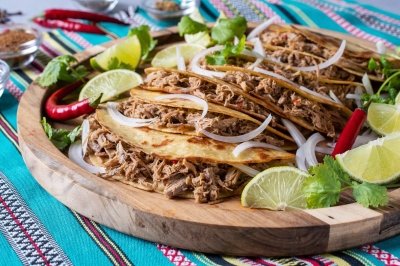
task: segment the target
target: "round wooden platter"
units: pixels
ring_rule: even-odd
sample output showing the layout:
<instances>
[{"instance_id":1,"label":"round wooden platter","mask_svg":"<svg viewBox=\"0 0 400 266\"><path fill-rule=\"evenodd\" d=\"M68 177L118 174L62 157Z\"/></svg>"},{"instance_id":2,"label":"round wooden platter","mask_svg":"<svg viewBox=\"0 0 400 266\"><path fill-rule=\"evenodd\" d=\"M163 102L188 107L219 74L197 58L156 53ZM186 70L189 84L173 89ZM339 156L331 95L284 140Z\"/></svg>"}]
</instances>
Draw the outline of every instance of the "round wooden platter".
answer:
<instances>
[{"instance_id":1,"label":"round wooden platter","mask_svg":"<svg viewBox=\"0 0 400 266\"><path fill-rule=\"evenodd\" d=\"M162 195L136 189L122 183L105 180L87 172L71 161L48 140L40 124L43 100L47 91L32 83L21 99L18 112L18 128L20 145L24 159L33 176L48 192L68 207L87 217L116 230L148 240L194 251L243 256L286 256L316 254L348 248L380 240L394 235L400 232L400 189L390 192L390 204L386 208L376 209L367 209L356 203L350 203L330 208L309 210L292 210L280 212L242 208L238 196L217 204L195 204L193 200L181 199L170 200ZM175 27L167 30L154 33L160 44L167 44L180 40ZM76 55L81 63L119 40L99 46L95 46ZM327 32L332 35L358 42L358 39L336 33ZM372 44L362 42L367 46Z\"/></svg>"}]
</instances>

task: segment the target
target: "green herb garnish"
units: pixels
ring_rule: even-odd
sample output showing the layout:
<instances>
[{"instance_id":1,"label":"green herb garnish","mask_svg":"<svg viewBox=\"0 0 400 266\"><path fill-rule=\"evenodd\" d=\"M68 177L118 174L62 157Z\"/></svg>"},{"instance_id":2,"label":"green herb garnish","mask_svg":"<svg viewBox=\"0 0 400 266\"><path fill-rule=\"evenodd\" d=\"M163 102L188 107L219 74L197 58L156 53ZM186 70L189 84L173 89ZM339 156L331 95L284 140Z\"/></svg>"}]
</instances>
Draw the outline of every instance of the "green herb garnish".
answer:
<instances>
[{"instance_id":1,"label":"green herb garnish","mask_svg":"<svg viewBox=\"0 0 400 266\"><path fill-rule=\"evenodd\" d=\"M42 73L37 80L38 84L43 87L49 87L56 84L60 81L64 81L70 83L83 78L88 74L88 70L84 66L80 65L76 67L72 66L78 62L76 58L70 55L63 55L55 58L50 61L47 65Z\"/></svg>"},{"instance_id":2,"label":"green herb garnish","mask_svg":"<svg viewBox=\"0 0 400 266\"><path fill-rule=\"evenodd\" d=\"M52 128L52 126L47 122L45 117L43 117L41 121L42 126L47 136L54 145L60 150L64 150L72 144L79 135L81 131L81 126L78 126L71 131L64 129L58 129Z\"/></svg>"},{"instance_id":3,"label":"green herb garnish","mask_svg":"<svg viewBox=\"0 0 400 266\"><path fill-rule=\"evenodd\" d=\"M146 60L149 54L155 47L157 43L157 40L154 40L150 33L150 27L146 25L141 25L141 26L130 29L128 36L132 36L136 35L140 43L141 47L141 58L143 61Z\"/></svg>"},{"instance_id":4,"label":"green herb garnish","mask_svg":"<svg viewBox=\"0 0 400 266\"><path fill-rule=\"evenodd\" d=\"M387 187L365 182L361 183L351 180L350 176L340 167L339 163L330 156L324 156L324 162L309 169L311 176L304 181L303 186L303 190L307 203L307 208L320 208L329 207L337 204L339 200L341 192L347 189L352 189L353 196L356 201L365 207L377 207L386 205L388 201Z\"/></svg>"},{"instance_id":5,"label":"green herb garnish","mask_svg":"<svg viewBox=\"0 0 400 266\"><path fill-rule=\"evenodd\" d=\"M209 29L206 24L196 21L185 15L178 24L179 34L182 36L186 34L195 34L201 32L211 33L212 43L216 44L224 45L224 49L206 57L207 63L211 65L221 65L226 64L228 58L239 55L245 48L245 44L246 38L244 34L247 28L247 22L245 18L240 16L233 18L226 18L222 17L218 19L214 27ZM234 44L235 39L239 40L238 44Z\"/></svg>"}]
</instances>

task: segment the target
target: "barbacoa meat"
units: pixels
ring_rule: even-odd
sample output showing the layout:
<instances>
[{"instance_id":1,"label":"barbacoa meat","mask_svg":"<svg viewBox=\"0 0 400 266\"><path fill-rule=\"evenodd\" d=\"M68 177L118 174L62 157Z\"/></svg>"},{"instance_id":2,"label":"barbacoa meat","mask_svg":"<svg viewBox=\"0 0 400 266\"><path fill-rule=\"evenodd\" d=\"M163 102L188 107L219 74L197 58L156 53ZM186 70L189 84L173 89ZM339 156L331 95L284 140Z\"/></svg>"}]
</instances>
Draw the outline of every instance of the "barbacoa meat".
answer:
<instances>
[{"instance_id":1,"label":"barbacoa meat","mask_svg":"<svg viewBox=\"0 0 400 266\"><path fill-rule=\"evenodd\" d=\"M243 90L249 93L268 100L281 108L281 110L289 116L294 116L304 119L313 125L318 131L327 132L327 136L335 137L335 127L341 127L343 124L342 119L338 118L336 114L322 105L311 101L292 91L277 84L275 80L256 76L252 76L246 73L238 71L228 71L224 77L225 81L237 84L242 87Z\"/></svg>"},{"instance_id":2,"label":"barbacoa meat","mask_svg":"<svg viewBox=\"0 0 400 266\"><path fill-rule=\"evenodd\" d=\"M262 106L246 98L241 95L235 94L229 86L222 84L216 84L205 81L196 77L189 77L178 73L159 70L160 71L155 71L148 74L145 81L147 86L160 88L162 89L168 87L173 88L175 93L188 93L196 96L211 102L217 103L238 110L245 112L251 112L251 114L256 114L261 118L266 118L270 113Z\"/></svg>"},{"instance_id":3,"label":"barbacoa meat","mask_svg":"<svg viewBox=\"0 0 400 266\"><path fill-rule=\"evenodd\" d=\"M234 136L246 134L259 126L251 121L243 120L225 115L208 112L206 116L199 120L201 116L201 111L184 109L185 108L175 108L156 104L146 103L138 99L132 98L120 103L118 107L119 111L127 117L145 119L156 118L154 125L160 127L174 128L175 127L182 126L195 131L197 123L197 130L203 129L215 134L226 136ZM283 146L284 142L264 132L259 135L253 140L267 143L279 146Z\"/></svg>"},{"instance_id":4,"label":"barbacoa meat","mask_svg":"<svg viewBox=\"0 0 400 266\"><path fill-rule=\"evenodd\" d=\"M201 203L210 202L218 200L223 193L235 190L245 182L247 177L234 167L224 164L216 164L197 162L191 162L185 159L172 160L168 160L147 154L140 150L131 146L99 124L93 116L89 117L90 129L87 154L93 154L102 160L107 172L100 177L127 182L133 182L142 186L142 188L152 191L162 187L164 195L169 198L177 197L191 193L193 194L196 202Z\"/></svg>"}]
</instances>

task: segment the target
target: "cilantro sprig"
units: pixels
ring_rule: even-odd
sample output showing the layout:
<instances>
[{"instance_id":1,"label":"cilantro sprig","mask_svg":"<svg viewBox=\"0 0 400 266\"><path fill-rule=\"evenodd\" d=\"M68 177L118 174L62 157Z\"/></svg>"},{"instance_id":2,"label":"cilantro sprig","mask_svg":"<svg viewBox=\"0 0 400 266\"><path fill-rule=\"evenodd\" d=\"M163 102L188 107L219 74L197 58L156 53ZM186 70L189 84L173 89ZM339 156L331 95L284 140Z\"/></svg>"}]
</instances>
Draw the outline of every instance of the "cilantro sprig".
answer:
<instances>
[{"instance_id":1,"label":"cilantro sprig","mask_svg":"<svg viewBox=\"0 0 400 266\"><path fill-rule=\"evenodd\" d=\"M306 199L308 208L324 208L336 205L339 201L340 195L344 190L351 189L355 200L365 207L377 207L386 205L388 202L388 196L386 187L365 182L360 183L353 180L350 177L340 166L338 162L330 156L324 156L324 162L309 169L311 176L304 181L302 189Z\"/></svg>"},{"instance_id":2,"label":"cilantro sprig","mask_svg":"<svg viewBox=\"0 0 400 266\"><path fill-rule=\"evenodd\" d=\"M75 81L83 78L89 73L87 69L82 65L74 66L77 62L76 58L70 55L63 55L52 59L47 65L42 73L37 80L38 84L43 87L49 87L56 84L60 81L71 83Z\"/></svg>"},{"instance_id":3,"label":"cilantro sprig","mask_svg":"<svg viewBox=\"0 0 400 266\"><path fill-rule=\"evenodd\" d=\"M186 34L195 34L201 32L206 32L211 34L212 44L224 45L224 49L211 55L206 58L208 64L213 65L221 65L225 64L228 58L238 55L245 49L245 43L246 39L244 34L247 28L247 20L243 17L239 16L232 18L219 18L216 23L215 26L209 29L206 24L194 20L188 16L184 16L178 24L179 34L182 36ZM239 40L239 42L235 43L235 39Z\"/></svg>"},{"instance_id":4,"label":"cilantro sprig","mask_svg":"<svg viewBox=\"0 0 400 266\"><path fill-rule=\"evenodd\" d=\"M331 156L324 156L324 162L309 169L311 176L304 181L302 189L306 199L308 208L322 208L336 205L339 201L340 195L344 190L351 189L353 197L357 202L365 207L377 207L386 205L388 202L387 187L366 182L359 183L351 179L349 175L342 169L337 161Z\"/></svg>"},{"instance_id":5,"label":"cilantro sprig","mask_svg":"<svg viewBox=\"0 0 400 266\"><path fill-rule=\"evenodd\" d=\"M64 129L56 129L51 126L47 121L45 117L43 117L41 121L42 126L47 136L54 145L60 150L64 150L72 144L76 139L79 135L81 131L81 126L78 126L71 131Z\"/></svg>"},{"instance_id":6,"label":"cilantro sprig","mask_svg":"<svg viewBox=\"0 0 400 266\"><path fill-rule=\"evenodd\" d=\"M361 100L365 103L375 102L378 103L395 104L395 99L397 95L400 91L400 69L394 69L390 63L385 56L382 56L379 61L374 60L376 59L371 58L368 63L368 70L372 72L373 71L382 73L385 79L379 88L376 93L372 94L365 93L361 96Z\"/></svg>"}]
</instances>

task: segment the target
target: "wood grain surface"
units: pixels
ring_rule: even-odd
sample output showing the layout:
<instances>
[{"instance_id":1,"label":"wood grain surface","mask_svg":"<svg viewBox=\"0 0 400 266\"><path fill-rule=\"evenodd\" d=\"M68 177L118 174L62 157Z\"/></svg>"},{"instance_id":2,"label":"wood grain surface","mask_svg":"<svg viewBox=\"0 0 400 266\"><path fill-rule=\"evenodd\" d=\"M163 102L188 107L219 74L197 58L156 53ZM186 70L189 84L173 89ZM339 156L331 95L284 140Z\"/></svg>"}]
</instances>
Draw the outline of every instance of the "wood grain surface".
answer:
<instances>
[{"instance_id":1,"label":"wood grain surface","mask_svg":"<svg viewBox=\"0 0 400 266\"><path fill-rule=\"evenodd\" d=\"M381 209L368 209L354 203L324 209L304 210L291 210L283 212L249 209L241 207L239 198L235 197L218 204L195 204L193 200L181 199L170 200L160 194L143 191L118 182L108 181L87 172L72 162L49 141L40 124L43 100L47 91L32 83L21 99L18 112L18 128L20 145L25 162L32 174L42 187L65 205L81 214L109 227L144 239L177 247L202 252L244 256L289 256L315 254L334 251L380 240L394 235L400 232L400 189L390 192L391 201L389 206ZM160 44L167 44L179 40L176 28L154 33ZM95 46L76 55L81 63L118 41L118 40L99 46ZM330 34L354 41L360 41L349 36L328 32ZM363 45L372 47L374 45L363 41Z\"/></svg>"}]
</instances>

